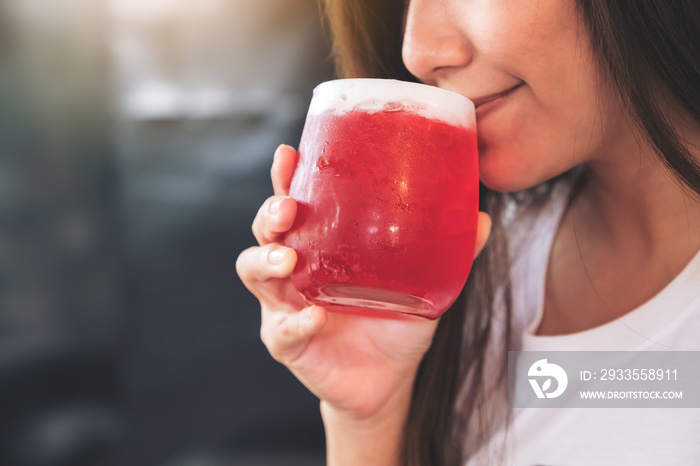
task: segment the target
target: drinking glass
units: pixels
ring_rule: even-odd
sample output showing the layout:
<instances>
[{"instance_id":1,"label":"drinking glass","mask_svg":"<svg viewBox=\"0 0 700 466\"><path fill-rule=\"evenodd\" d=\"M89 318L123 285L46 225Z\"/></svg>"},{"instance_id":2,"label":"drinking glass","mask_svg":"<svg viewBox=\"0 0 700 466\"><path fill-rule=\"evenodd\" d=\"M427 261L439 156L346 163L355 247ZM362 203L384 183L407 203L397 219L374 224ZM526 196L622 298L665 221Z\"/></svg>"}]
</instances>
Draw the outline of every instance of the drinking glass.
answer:
<instances>
[{"instance_id":1,"label":"drinking glass","mask_svg":"<svg viewBox=\"0 0 700 466\"><path fill-rule=\"evenodd\" d=\"M322 83L314 91L299 147L297 165L289 193L298 203L297 219L283 241L296 250L299 259L290 279L308 302L321 305L332 311L378 316L414 315L436 319L454 302L465 283L473 260L478 210L478 162L474 106L470 100L453 92L422 84L382 79L342 79Z\"/></svg>"}]
</instances>

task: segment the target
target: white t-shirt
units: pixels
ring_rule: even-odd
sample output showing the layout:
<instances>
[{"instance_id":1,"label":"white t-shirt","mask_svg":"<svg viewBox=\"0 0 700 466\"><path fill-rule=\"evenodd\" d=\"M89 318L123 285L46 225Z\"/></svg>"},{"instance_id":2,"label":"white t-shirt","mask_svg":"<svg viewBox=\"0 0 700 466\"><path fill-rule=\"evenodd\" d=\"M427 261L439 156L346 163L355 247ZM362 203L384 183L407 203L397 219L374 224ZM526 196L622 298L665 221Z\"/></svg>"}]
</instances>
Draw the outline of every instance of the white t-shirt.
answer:
<instances>
[{"instance_id":1,"label":"white t-shirt","mask_svg":"<svg viewBox=\"0 0 700 466\"><path fill-rule=\"evenodd\" d=\"M499 458L503 458L502 464L510 466L559 465L666 465L681 466L700 465L700 408L610 408L528 408L514 410L508 429L499 429L489 443L468 462L468 466L499 464ZM700 252L691 260L680 274L652 299L619 319L586 331L560 336L535 336L542 315L546 272L550 249L568 197L569 189L565 183L556 187L550 200L535 216L513 230L514 247L525 253L517 255L512 268L514 349L529 351L656 351L672 350L700 351ZM697 368L700 373L700 357Z\"/></svg>"}]
</instances>

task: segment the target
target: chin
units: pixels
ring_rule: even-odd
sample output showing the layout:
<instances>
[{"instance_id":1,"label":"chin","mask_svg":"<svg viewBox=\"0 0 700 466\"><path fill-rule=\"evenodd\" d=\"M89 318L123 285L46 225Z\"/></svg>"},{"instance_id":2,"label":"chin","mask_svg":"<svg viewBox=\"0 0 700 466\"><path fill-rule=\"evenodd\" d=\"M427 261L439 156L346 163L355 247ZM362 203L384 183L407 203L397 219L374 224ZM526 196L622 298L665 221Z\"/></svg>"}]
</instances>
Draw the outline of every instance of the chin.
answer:
<instances>
[{"instance_id":1,"label":"chin","mask_svg":"<svg viewBox=\"0 0 700 466\"><path fill-rule=\"evenodd\" d=\"M498 150L481 146L479 156L479 169L480 181L487 187L492 190L505 193L516 192L532 188L545 182L573 168L564 159L554 160L541 155L533 156L538 151L519 152L505 148Z\"/></svg>"},{"instance_id":2,"label":"chin","mask_svg":"<svg viewBox=\"0 0 700 466\"><path fill-rule=\"evenodd\" d=\"M500 192L515 192L530 188L542 182L533 172L533 170L522 166L506 158L489 157L488 155L480 157L479 163L480 181L487 187L492 190Z\"/></svg>"}]
</instances>

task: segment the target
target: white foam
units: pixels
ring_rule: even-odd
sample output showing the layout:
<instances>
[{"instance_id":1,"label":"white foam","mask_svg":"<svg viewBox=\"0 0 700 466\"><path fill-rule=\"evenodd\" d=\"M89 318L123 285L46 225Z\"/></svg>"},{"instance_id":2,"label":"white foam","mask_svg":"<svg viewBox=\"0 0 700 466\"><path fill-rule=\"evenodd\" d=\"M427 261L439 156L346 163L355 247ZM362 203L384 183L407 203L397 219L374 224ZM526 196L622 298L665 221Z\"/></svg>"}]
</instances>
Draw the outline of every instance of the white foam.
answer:
<instances>
[{"instance_id":1,"label":"white foam","mask_svg":"<svg viewBox=\"0 0 700 466\"><path fill-rule=\"evenodd\" d=\"M387 79L359 78L361 79L342 79L324 82L314 89L313 98L308 113L310 115L316 115L331 109L336 115L354 111L369 112L407 110L432 119L438 119L455 126L462 126L468 128L475 128L475 116L473 103L465 97L454 92L423 84Z\"/></svg>"}]
</instances>

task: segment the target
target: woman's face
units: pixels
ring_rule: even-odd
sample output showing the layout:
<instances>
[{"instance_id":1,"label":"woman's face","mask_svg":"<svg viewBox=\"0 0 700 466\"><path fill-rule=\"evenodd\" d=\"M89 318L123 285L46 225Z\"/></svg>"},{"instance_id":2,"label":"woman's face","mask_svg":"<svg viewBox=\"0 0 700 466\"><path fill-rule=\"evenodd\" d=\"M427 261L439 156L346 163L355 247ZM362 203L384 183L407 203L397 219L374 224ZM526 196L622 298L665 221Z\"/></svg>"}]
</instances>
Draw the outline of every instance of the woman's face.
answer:
<instances>
[{"instance_id":1,"label":"woman's face","mask_svg":"<svg viewBox=\"0 0 700 466\"><path fill-rule=\"evenodd\" d=\"M515 191L533 186L564 172L580 163L595 161L614 146L622 131L628 131L615 94L600 76L587 32L581 23L575 0L410 0L407 11L403 49L403 59L408 69L422 82L455 91L473 100L476 106L480 156L480 173L483 184L500 191Z\"/></svg>"}]
</instances>

